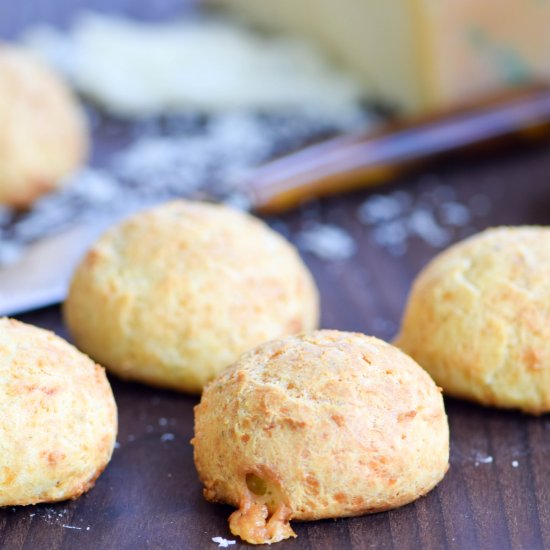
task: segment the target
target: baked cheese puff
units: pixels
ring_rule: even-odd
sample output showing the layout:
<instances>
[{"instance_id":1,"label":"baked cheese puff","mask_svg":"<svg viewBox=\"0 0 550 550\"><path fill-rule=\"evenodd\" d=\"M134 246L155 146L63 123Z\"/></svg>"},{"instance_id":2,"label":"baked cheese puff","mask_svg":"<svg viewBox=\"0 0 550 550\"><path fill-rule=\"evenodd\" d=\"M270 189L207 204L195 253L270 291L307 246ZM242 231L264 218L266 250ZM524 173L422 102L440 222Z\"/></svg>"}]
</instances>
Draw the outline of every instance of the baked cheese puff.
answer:
<instances>
[{"instance_id":1,"label":"baked cheese puff","mask_svg":"<svg viewBox=\"0 0 550 550\"><path fill-rule=\"evenodd\" d=\"M107 465L113 452L117 430L117 411L112 391L103 369L59 337L47 331L3 317L0 321L0 506L26 505L44 502L52 502L76 498L89 489Z\"/></svg>"},{"instance_id":2,"label":"baked cheese puff","mask_svg":"<svg viewBox=\"0 0 550 550\"><path fill-rule=\"evenodd\" d=\"M62 80L24 48L0 43L0 204L17 208L27 208L40 196L61 186L64 180L85 161L88 150L88 133L84 115L75 98Z\"/></svg>"},{"instance_id":3,"label":"baked cheese puff","mask_svg":"<svg viewBox=\"0 0 550 550\"><path fill-rule=\"evenodd\" d=\"M526 413L540 414L550 411L550 229L541 227L502 227L485 231L453 246L436 257L418 276L411 291L396 344L424 367L447 394L491 406L520 409Z\"/></svg>"},{"instance_id":4,"label":"baked cheese puff","mask_svg":"<svg viewBox=\"0 0 550 550\"><path fill-rule=\"evenodd\" d=\"M295 535L289 524L289 520L313 520L374 513L402 506L429 492L446 474L449 457L449 431L441 393L427 373L410 358L396 348L378 339L360 334L326 330L268 342L245 354L207 386L195 411L194 458L207 500L229 504L238 508L229 519L231 533L253 544L273 543Z\"/></svg>"},{"instance_id":5,"label":"baked cheese puff","mask_svg":"<svg viewBox=\"0 0 550 550\"><path fill-rule=\"evenodd\" d=\"M123 378L187 392L200 392L205 384L249 349L265 341L316 328L319 316L318 295L313 279L292 245L257 218L225 206L182 200L168 203L135 215L105 233L91 249L75 273L65 305L65 319L78 347L112 372Z\"/></svg>"}]
</instances>

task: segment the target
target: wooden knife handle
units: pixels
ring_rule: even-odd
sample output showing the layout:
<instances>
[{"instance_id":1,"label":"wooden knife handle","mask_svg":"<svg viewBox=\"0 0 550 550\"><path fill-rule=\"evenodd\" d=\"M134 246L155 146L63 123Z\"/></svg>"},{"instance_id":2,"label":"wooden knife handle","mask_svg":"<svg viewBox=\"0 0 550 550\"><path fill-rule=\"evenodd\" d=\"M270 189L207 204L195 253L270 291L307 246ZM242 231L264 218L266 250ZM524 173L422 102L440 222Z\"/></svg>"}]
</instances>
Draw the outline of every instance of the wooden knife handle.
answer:
<instances>
[{"instance_id":1,"label":"wooden knife handle","mask_svg":"<svg viewBox=\"0 0 550 550\"><path fill-rule=\"evenodd\" d=\"M381 184L418 165L450 153L460 152L487 144L504 145L518 139L531 139L550 135L550 87L538 85L491 97L478 102L429 116L392 124L372 133L342 136L318 144L271 162L258 169L245 185L253 209L262 213L275 213L290 209L310 199Z\"/></svg>"}]
</instances>

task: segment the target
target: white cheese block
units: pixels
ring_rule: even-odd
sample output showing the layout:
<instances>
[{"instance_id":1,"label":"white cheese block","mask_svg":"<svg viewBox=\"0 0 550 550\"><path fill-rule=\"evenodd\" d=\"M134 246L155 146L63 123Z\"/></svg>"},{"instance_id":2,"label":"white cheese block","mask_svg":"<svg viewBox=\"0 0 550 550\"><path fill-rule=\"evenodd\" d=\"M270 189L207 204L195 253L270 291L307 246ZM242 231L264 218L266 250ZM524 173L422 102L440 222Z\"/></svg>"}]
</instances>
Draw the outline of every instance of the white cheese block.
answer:
<instances>
[{"instance_id":1,"label":"white cheese block","mask_svg":"<svg viewBox=\"0 0 550 550\"><path fill-rule=\"evenodd\" d=\"M216 2L265 27L306 35L322 44L339 60L360 76L366 89L372 96L392 102L410 111L418 111L455 104L507 87L534 80L550 79L550 0L218 0Z\"/></svg>"}]
</instances>

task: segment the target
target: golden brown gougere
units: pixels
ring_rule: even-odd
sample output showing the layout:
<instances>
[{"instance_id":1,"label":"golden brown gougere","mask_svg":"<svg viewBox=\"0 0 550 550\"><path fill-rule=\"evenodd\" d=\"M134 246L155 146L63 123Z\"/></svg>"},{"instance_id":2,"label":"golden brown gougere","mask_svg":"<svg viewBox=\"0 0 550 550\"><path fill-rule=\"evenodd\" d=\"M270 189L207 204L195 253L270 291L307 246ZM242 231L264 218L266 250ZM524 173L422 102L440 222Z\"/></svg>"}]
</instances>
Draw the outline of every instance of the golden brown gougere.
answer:
<instances>
[{"instance_id":1,"label":"golden brown gougere","mask_svg":"<svg viewBox=\"0 0 550 550\"><path fill-rule=\"evenodd\" d=\"M539 414L550 411L550 229L545 227L502 227L485 231L453 246L439 255L427 265L414 282L405 311L400 332L395 343L424 367L447 394L476 401L485 405L520 409L528 413Z\"/></svg>"},{"instance_id":2,"label":"golden brown gougere","mask_svg":"<svg viewBox=\"0 0 550 550\"><path fill-rule=\"evenodd\" d=\"M68 326L77 346L118 376L182 391L200 392L205 384L247 350L267 340L316 328L319 316L318 295L313 279L292 245L262 222L249 215L224 206L190 201L175 201L138 214L107 232L91 249L75 273L64 309Z\"/></svg>"},{"instance_id":3,"label":"golden brown gougere","mask_svg":"<svg viewBox=\"0 0 550 550\"><path fill-rule=\"evenodd\" d=\"M276 542L295 535L289 524L289 520L311 520L373 513L404 505L427 493L442 479L449 465L449 431L441 393L427 373L410 358L396 348L378 339L360 334L325 330L268 342L245 354L207 386L195 411L194 457L206 499L230 504L238 508L230 517L231 532L254 544Z\"/></svg>"},{"instance_id":4,"label":"golden brown gougere","mask_svg":"<svg viewBox=\"0 0 550 550\"><path fill-rule=\"evenodd\" d=\"M84 115L75 98L62 80L23 48L0 43L0 204L25 209L39 196L62 185L63 179L75 170L85 161L88 150L88 132Z\"/></svg>"},{"instance_id":5,"label":"golden brown gougere","mask_svg":"<svg viewBox=\"0 0 550 550\"><path fill-rule=\"evenodd\" d=\"M62 339L47 331L9 319L2 318L0 325L0 506L25 505L76 498L89 489L109 462L114 447L117 430L117 412L112 392L103 369Z\"/></svg>"}]
</instances>

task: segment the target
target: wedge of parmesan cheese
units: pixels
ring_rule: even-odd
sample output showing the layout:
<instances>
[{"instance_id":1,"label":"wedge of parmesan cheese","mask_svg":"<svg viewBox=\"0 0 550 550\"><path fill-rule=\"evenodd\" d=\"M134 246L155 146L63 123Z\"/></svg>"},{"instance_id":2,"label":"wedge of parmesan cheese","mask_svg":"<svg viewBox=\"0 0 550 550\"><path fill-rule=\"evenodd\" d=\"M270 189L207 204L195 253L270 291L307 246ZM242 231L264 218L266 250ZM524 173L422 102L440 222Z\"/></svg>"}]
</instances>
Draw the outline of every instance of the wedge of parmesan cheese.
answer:
<instances>
[{"instance_id":1,"label":"wedge of parmesan cheese","mask_svg":"<svg viewBox=\"0 0 550 550\"><path fill-rule=\"evenodd\" d=\"M262 26L308 36L323 44L332 54L361 78L366 90L376 97L384 99L410 111L419 111L461 102L504 88L535 80L550 79L550 1L545 0L260 0L219 0L215 2Z\"/></svg>"}]
</instances>

